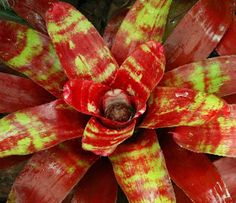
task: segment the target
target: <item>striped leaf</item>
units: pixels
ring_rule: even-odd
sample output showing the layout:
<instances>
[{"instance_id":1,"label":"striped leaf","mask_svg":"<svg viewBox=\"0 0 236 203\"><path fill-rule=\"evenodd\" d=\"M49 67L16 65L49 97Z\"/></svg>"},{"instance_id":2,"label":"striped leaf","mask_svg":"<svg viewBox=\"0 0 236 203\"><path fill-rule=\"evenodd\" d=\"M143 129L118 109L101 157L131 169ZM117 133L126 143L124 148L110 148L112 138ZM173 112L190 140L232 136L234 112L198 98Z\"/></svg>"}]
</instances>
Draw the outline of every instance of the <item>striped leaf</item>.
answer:
<instances>
[{"instance_id":1,"label":"striped leaf","mask_svg":"<svg viewBox=\"0 0 236 203\"><path fill-rule=\"evenodd\" d=\"M61 67L60 63L56 54L52 46L48 37L31 29L19 24L13 22L7 21L0 21L0 59L12 68L24 74L30 78L35 82L54 95L60 97L63 85L66 79L66 77Z\"/></svg>"},{"instance_id":2,"label":"striped leaf","mask_svg":"<svg viewBox=\"0 0 236 203\"><path fill-rule=\"evenodd\" d=\"M20 155L29 154L33 152L39 151L53 146L66 140L82 136L84 128L86 121L84 117L80 114L67 106L62 100L56 100L56 101L46 104L39 106L26 109L10 114L0 120L0 157L12 155Z\"/></svg>"},{"instance_id":3,"label":"striped leaf","mask_svg":"<svg viewBox=\"0 0 236 203\"><path fill-rule=\"evenodd\" d=\"M170 202L175 202L174 192L171 184L167 170L165 165L165 161L157 139L155 131L149 130L144 130L137 135L133 140L120 145L113 154L109 157L112 163L114 172L117 180L122 189L125 193L130 203L140 203L153 202L157 203Z\"/></svg>"},{"instance_id":4,"label":"striped leaf","mask_svg":"<svg viewBox=\"0 0 236 203\"><path fill-rule=\"evenodd\" d=\"M197 126L202 125L208 122L213 119L221 112L228 113L228 105L222 100L216 96L188 89L183 88L165 87L157 87L153 92L148 102L147 107L147 111L145 117L139 127L146 128L173 127L176 126Z\"/></svg>"},{"instance_id":5,"label":"striped leaf","mask_svg":"<svg viewBox=\"0 0 236 203\"><path fill-rule=\"evenodd\" d=\"M126 59L117 72L114 82L110 85L114 88L118 88L122 89L126 91L130 94L141 98L145 101L147 100L155 86L156 86L162 77L164 72L165 66L165 59L162 46L158 42L150 41L141 45Z\"/></svg>"},{"instance_id":6,"label":"striped leaf","mask_svg":"<svg viewBox=\"0 0 236 203\"><path fill-rule=\"evenodd\" d=\"M110 128L109 128L104 125L98 120L96 118L92 117L87 124L83 134L82 143L83 150L84 149L90 151L98 155L107 156L113 152L119 144L133 135L134 130L136 122L136 120L133 120L128 126L121 128L116 129Z\"/></svg>"},{"instance_id":7,"label":"striped leaf","mask_svg":"<svg viewBox=\"0 0 236 203\"><path fill-rule=\"evenodd\" d=\"M119 64L120 64L135 50L137 46L147 41L153 40L161 43L165 27L170 5L172 1L170 0L137 0L133 6L128 13L121 25L116 35L112 48L112 52Z\"/></svg>"},{"instance_id":8,"label":"striped leaf","mask_svg":"<svg viewBox=\"0 0 236 203\"><path fill-rule=\"evenodd\" d=\"M236 86L234 85L236 82L236 56L224 56L222 57L217 57L197 62L184 65L168 72L164 76L161 82L161 85L177 87L183 87L192 89L203 92L216 94L219 96L223 96L231 94L236 93Z\"/></svg>"},{"instance_id":9,"label":"striped leaf","mask_svg":"<svg viewBox=\"0 0 236 203\"><path fill-rule=\"evenodd\" d=\"M222 115L216 118L209 123L201 126L202 127L178 127L174 132L174 137L177 143L183 147L196 152L207 153L224 156L229 156L236 157L236 140L235 136L236 132L236 105L232 105L230 108L230 115Z\"/></svg>"},{"instance_id":10,"label":"striped leaf","mask_svg":"<svg viewBox=\"0 0 236 203\"><path fill-rule=\"evenodd\" d=\"M96 82L100 82L108 84L114 79L115 72L118 67L115 60L111 55L109 50L102 38L93 26L77 9L66 3L61 2L59 3L55 3L47 13L46 18L48 31L56 50L59 57L62 65L66 73L70 79L78 78L79 77L84 79L93 80Z\"/></svg>"}]
</instances>

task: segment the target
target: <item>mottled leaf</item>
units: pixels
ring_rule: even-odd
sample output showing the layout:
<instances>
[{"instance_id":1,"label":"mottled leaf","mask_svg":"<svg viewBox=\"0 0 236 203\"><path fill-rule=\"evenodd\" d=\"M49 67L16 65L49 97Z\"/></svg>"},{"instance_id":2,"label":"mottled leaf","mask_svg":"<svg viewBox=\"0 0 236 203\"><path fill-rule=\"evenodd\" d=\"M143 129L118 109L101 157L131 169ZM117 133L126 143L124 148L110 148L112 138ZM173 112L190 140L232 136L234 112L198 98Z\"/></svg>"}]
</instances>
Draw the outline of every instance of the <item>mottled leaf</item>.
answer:
<instances>
[{"instance_id":1,"label":"mottled leaf","mask_svg":"<svg viewBox=\"0 0 236 203\"><path fill-rule=\"evenodd\" d=\"M163 48L158 42L150 41L141 45L126 59L117 72L116 77L114 81L111 86L114 88L118 88L122 89L126 91L130 94L142 98L145 102L150 95L151 92L159 82L163 75L165 67L165 58L163 52Z\"/></svg>"},{"instance_id":2,"label":"mottled leaf","mask_svg":"<svg viewBox=\"0 0 236 203\"><path fill-rule=\"evenodd\" d=\"M60 98L62 87L66 79L66 77L62 69L57 56L47 36L37 32L34 30L22 25L13 22L7 21L0 21L0 59L12 68L24 74L30 78L35 82L54 95Z\"/></svg>"},{"instance_id":3,"label":"mottled leaf","mask_svg":"<svg viewBox=\"0 0 236 203\"><path fill-rule=\"evenodd\" d=\"M96 82L100 82L108 84L114 79L114 73L118 67L115 60L111 55L109 50L102 38L90 22L75 8L68 4L62 2L58 3L55 3L47 13L46 17L48 30L50 36L53 42L61 62L66 73L70 79L80 77L84 79L94 80Z\"/></svg>"},{"instance_id":4,"label":"mottled leaf","mask_svg":"<svg viewBox=\"0 0 236 203\"><path fill-rule=\"evenodd\" d=\"M178 127L174 132L174 137L177 143L183 147L196 152L207 153L225 156L231 156L236 157L236 137L235 139L236 132L236 105L230 105L230 115L222 115L216 118L209 123L198 127Z\"/></svg>"},{"instance_id":5,"label":"mottled leaf","mask_svg":"<svg viewBox=\"0 0 236 203\"><path fill-rule=\"evenodd\" d=\"M84 128L86 121L85 117L72 109L68 106L61 100L56 100L56 101L43 105L22 110L15 113L10 114L0 120L0 157L12 155L22 155L27 154L45 149L53 146L57 144L66 140L82 136Z\"/></svg>"},{"instance_id":6,"label":"mottled leaf","mask_svg":"<svg viewBox=\"0 0 236 203\"><path fill-rule=\"evenodd\" d=\"M57 203L62 201L77 183L81 179L92 164L96 161L98 157L88 152L83 151L80 146L80 142L72 140L74 141L66 142L48 150L40 152L34 155L31 159L26 165L24 169L17 178L13 185L12 190L9 196L9 202L19 202L30 203L34 202L47 203Z\"/></svg>"},{"instance_id":7,"label":"mottled leaf","mask_svg":"<svg viewBox=\"0 0 236 203\"><path fill-rule=\"evenodd\" d=\"M119 184L129 200L129 202L135 203L158 202L175 202L174 192L173 190L165 164L165 161L157 139L155 131L149 130L144 130L138 134L135 138L125 143L120 145L113 154L109 157L112 163L115 175Z\"/></svg>"},{"instance_id":8,"label":"mottled leaf","mask_svg":"<svg viewBox=\"0 0 236 203\"><path fill-rule=\"evenodd\" d=\"M224 56L222 57L217 57L204 60L184 65L168 72L164 76L161 82L161 85L177 87L183 87L193 89L199 91L216 94L219 96L223 96L231 94L236 93L236 86L234 85L236 82L236 56Z\"/></svg>"},{"instance_id":9,"label":"mottled leaf","mask_svg":"<svg viewBox=\"0 0 236 203\"><path fill-rule=\"evenodd\" d=\"M161 43L165 27L170 5L172 1L170 0L158 0L160 1L152 0L137 0L133 6L128 13L121 25L116 35L112 48L112 52L120 65L134 50L135 50L137 46L147 41L153 40Z\"/></svg>"},{"instance_id":10,"label":"mottled leaf","mask_svg":"<svg viewBox=\"0 0 236 203\"><path fill-rule=\"evenodd\" d=\"M82 143L83 150L84 149L90 151L98 155L107 156L113 152L120 143L121 143L128 138L131 137L134 131L136 120L133 120L128 126L116 129L110 128L104 125L98 120L96 118L92 117L87 124L83 134Z\"/></svg>"},{"instance_id":11,"label":"mottled leaf","mask_svg":"<svg viewBox=\"0 0 236 203\"><path fill-rule=\"evenodd\" d=\"M178 126L197 126L202 125L208 122L217 116L221 111L228 114L228 107L224 101L214 95L208 94L201 92L197 92L193 90L184 88L164 87L157 87L153 92L148 102L146 116L145 114L144 119L140 125L140 127L147 128L169 127Z\"/></svg>"}]
</instances>

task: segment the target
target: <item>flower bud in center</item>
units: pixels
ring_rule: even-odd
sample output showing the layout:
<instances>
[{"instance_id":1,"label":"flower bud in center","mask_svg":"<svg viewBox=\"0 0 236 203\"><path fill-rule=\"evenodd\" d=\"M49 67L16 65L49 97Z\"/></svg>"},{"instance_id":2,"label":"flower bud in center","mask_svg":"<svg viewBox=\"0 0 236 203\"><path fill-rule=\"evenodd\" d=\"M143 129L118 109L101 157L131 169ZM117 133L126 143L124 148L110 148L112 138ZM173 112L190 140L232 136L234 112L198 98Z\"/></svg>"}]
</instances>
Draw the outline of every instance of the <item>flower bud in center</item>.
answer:
<instances>
[{"instance_id":1,"label":"flower bud in center","mask_svg":"<svg viewBox=\"0 0 236 203\"><path fill-rule=\"evenodd\" d=\"M124 122L128 121L132 116L133 112L132 114L131 108L128 105L124 103L118 102L119 103L114 103L108 106L105 111L104 114L105 117L115 121Z\"/></svg>"},{"instance_id":2,"label":"flower bud in center","mask_svg":"<svg viewBox=\"0 0 236 203\"><path fill-rule=\"evenodd\" d=\"M116 90L111 90L107 92L104 96L103 100L103 104L104 116L109 119L120 122L125 122L131 119L134 114L132 106L128 96L124 91L119 89L114 89Z\"/></svg>"}]
</instances>

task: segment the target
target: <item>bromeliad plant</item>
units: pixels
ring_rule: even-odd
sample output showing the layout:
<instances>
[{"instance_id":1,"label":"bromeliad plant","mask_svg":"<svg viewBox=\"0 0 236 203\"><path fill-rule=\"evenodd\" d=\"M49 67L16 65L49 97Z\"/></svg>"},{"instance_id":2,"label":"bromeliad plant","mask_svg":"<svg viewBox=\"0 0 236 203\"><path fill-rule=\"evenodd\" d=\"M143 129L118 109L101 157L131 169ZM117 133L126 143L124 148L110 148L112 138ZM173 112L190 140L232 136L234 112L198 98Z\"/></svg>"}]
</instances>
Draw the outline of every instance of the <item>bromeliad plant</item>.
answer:
<instances>
[{"instance_id":1,"label":"bromeliad plant","mask_svg":"<svg viewBox=\"0 0 236 203\"><path fill-rule=\"evenodd\" d=\"M111 52L96 30L81 13L67 3L43 1L44 9L40 10L41 17L46 19L46 29L50 37L25 26L12 22L0 21L0 59L7 65L31 78L35 83L25 78L0 72L1 82L1 113L11 113L0 120L0 157L29 154L37 152L29 161L14 183L9 198L9 202L62 202L70 192L73 196L71 202L115 202L117 188L110 165L101 156L109 157L117 181L130 202L173 202L184 192L193 202L234 202L235 198L229 192L219 173L209 159L202 153L207 153L225 156L235 156L236 108L218 97L233 95L236 91L234 84L236 73L236 56L223 56L210 59L205 59L217 45L230 25L234 14L234 1L199 0L178 25L162 46L161 41L171 0L137 0L122 22L120 17L111 21L103 37L110 40ZM168 175L182 190L176 190L176 198ZM168 128L158 137L156 133L156 128ZM18 8L26 1L16 1L13 7ZM97 162L84 178L79 182L89 167ZM24 16L31 15L28 11L17 11ZM222 49L226 43L222 41L218 49ZM44 17L45 5L49 9ZM37 24L33 17L28 20ZM165 68L170 71L164 74ZM161 142L160 149L158 138Z\"/></svg>"}]
</instances>

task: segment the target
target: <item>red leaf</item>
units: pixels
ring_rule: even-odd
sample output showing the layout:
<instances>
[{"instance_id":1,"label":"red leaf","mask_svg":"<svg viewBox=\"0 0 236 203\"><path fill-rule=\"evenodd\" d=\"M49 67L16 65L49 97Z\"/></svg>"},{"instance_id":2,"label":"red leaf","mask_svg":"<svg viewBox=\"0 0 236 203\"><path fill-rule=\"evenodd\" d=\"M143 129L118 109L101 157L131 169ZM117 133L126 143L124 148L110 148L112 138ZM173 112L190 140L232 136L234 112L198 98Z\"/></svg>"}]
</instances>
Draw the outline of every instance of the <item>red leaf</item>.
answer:
<instances>
[{"instance_id":1,"label":"red leaf","mask_svg":"<svg viewBox=\"0 0 236 203\"><path fill-rule=\"evenodd\" d=\"M210 161L202 154L197 154L186 150L179 147L174 143L172 139L165 139L162 147L166 161L167 167L170 174L171 178L189 197L194 202L202 202L206 203L219 202L231 203L233 202L225 185L216 169Z\"/></svg>"},{"instance_id":2,"label":"red leaf","mask_svg":"<svg viewBox=\"0 0 236 203\"><path fill-rule=\"evenodd\" d=\"M66 3L61 2L59 3L55 3L48 11L46 17L47 25L49 34L53 42L59 57L62 65L66 73L70 79L74 79L80 77L84 79L93 80L96 82L101 82L106 84L110 84L114 77L115 72L118 67L116 62L112 56L108 48L102 38L94 27L77 9Z\"/></svg>"},{"instance_id":3,"label":"red leaf","mask_svg":"<svg viewBox=\"0 0 236 203\"><path fill-rule=\"evenodd\" d=\"M45 14L47 10L53 2L57 2L57 0L8 0L9 3L11 7L16 13L27 21L36 29L44 33L48 33L47 32L45 24Z\"/></svg>"},{"instance_id":4,"label":"red leaf","mask_svg":"<svg viewBox=\"0 0 236 203\"><path fill-rule=\"evenodd\" d=\"M77 183L84 175L89 168L98 158L94 155L88 152L83 151L80 146L80 142L73 140L75 141L66 142L48 150L40 152L34 155L31 159L26 165L24 169L20 174L13 185L12 190L9 196L9 202L19 202L30 203L34 202L47 203L57 203L62 201Z\"/></svg>"},{"instance_id":5,"label":"red leaf","mask_svg":"<svg viewBox=\"0 0 236 203\"><path fill-rule=\"evenodd\" d=\"M236 157L236 141L235 137L236 131L236 105L232 105L230 108L230 115L221 115L216 118L207 124L203 125L199 127L178 127L174 132L174 137L177 143L183 147L196 152L207 153L225 156L232 156Z\"/></svg>"},{"instance_id":6,"label":"red leaf","mask_svg":"<svg viewBox=\"0 0 236 203\"><path fill-rule=\"evenodd\" d=\"M62 69L57 56L52 46L48 37L31 29L19 24L13 22L7 21L0 21L0 59L10 67L24 74L30 78L35 82L54 95L60 98L61 94L62 87L66 79L66 77Z\"/></svg>"},{"instance_id":7,"label":"red leaf","mask_svg":"<svg viewBox=\"0 0 236 203\"><path fill-rule=\"evenodd\" d=\"M236 159L234 158L222 158L214 162L214 164L218 170L222 177L231 195L235 203L236 199L236 180L235 182L236 176Z\"/></svg>"},{"instance_id":8,"label":"red leaf","mask_svg":"<svg viewBox=\"0 0 236 203\"><path fill-rule=\"evenodd\" d=\"M164 158L157 139L155 131L151 130L145 130L137 134L135 138L130 140L125 143L120 145L113 154L109 157L112 163L114 172L117 180L122 189L125 193L129 201L133 203L150 202L175 202L174 192L172 187L166 167Z\"/></svg>"},{"instance_id":9,"label":"red leaf","mask_svg":"<svg viewBox=\"0 0 236 203\"><path fill-rule=\"evenodd\" d=\"M102 111L102 104L103 98L106 92L110 90L110 87L107 86L99 83L94 83L93 81L80 79L74 79L76 80L72 80L68 81L64 87L64 94L63 92L64 99L68 104L74 107L78 111L89 115L102 116L103 112Z\"/></svg>"},{"instance_id":10,"label":"red leaf","mask_svg":"<svg viewBox=\"0 0 236 203\"><path fill-rule=\"evenodd\" d=\"M116 129L110 128L107 127L100 123L96 118L92 117L87 124L85 129L84 132L82 140L82 145L83 149L90 151L98 155L107 156L113 152L119 144L123 142L125 140L133 135L134 130L136 122L136 120L132 120L130 124L128 126L121 128Z\"/></svg>"},{"instance_id":11,"label":"red leaf","mask_svg":"<svg viewBox=\"0 0 236 203\"><path fill-rule=\"evenodd\" d=\"M28 79L8 74L2 73L0 73L0 110L1 113L9 113L28 107L36 106L53 100L54 97L47 92L43 89Z\"/></svg>"},{"instance_id":12,"label":"red leaf","mask_svg":"<svg viewBox=\"0 0 236 203\"><path fill-rule=\"evenodd\" d=\"M162 85L169 86L193 89L199 91L216 94L219 96L223 96L231 94L236 93L236 85L235 87L236 79L236 56L225 56L221 57L217 57L204 60L184 65L170 71L165 74L161 83Z\"/></svg>"},{"instance_id":13,"label":"red leaf","mask_svg":"<svg viewBox=\"0 0 236 203\"><path fill-rule=\"evenodd\" d=\"M144 0L146 1L137 0L124 19L116 35L112 48L112 52L116 59L119 64L120 64L135 50L137 46L148 41L153 40L158 42L162 42L162 37L164 30L169 9L172 0L162 0L158 1L154 0Z\"/></svg>"},{"instance_id":14,"label":"red leaf","mask_svg":"<svg viewBox=\"0 0 236 203\"><path fill-rule=\"evenodd\" d=\"M222 100L216 96L188 89L183 88L165 87L157 87L152 94L148 102L147 107L147 111L143 120L140 127L147 128L171 127L176 126L195 126L202 125L208 122L217 116L221 112L228 113L228 105Z\"/></svg>"},{"instance_id":15,"label":"red leaf","mask_svg":"<svg viewBox=\"0 0 236 203\"><path fill-rule=\"evenodd\" d=\"M104 31L103 38L110 50L112 46L116 35L118 30L126 15L128 11L128 9L123 9L118 13L117 13L108 21L107 26L106 26Z\"/></svg>"},{"instance_id":16,"label":"red leaf","mask_svg":"<svg viewBox=\"0 0 236 203\"><path fill-rule=\"evenodd\" d=\"M104 159L101 160L95 163L88 172L79 183L74 196L71 202L72 203L93 203L97 202L102 203L116 203L117 197L117 184L114 175L113 170L109 162Z\"/></svg>"},{"instance_id":17,"label":"red leaf","mask_svg":"<svg viewBox=\"0 0 236 203\"><path fill-rule=\"evenodd\" d=\"M229 95L222 98L228 103L231 104L236 104L236 94L232 94L234 95Z\"/></svg>"},{"instance_id":18,"label":"red leaf","mask_svg":"<svg viewBox=\"0 0 236 203\"><path fill-rule=\"evenodd\" d=\"M43 105L22 110L15 113L10 114L0 120L0 157L12 155L22 155L45 149L53 146L66 140L74 138L81 137L83 133L84 128L86 121L85 117L72 109L68 106L61 100L56 100L56 101Z\"/></svg>"},{"instance_id":19,"label":"red leaf","mask_svg":"<svg viewBox=\"0 0 236 203\"><path fill-rule=\"evenodd\" d=\"M236 16L234 16L233 19L233 21L229 27L229 28L219 44L216 49L217 52L221 55L231 55L236 54L236 40L235 36L236 30Z\"/></svg>"},{"instance_id":20,"label":"red leaf","mask_svg":"<svg viewBox=\"0 0 236 203\"><path fill-rule=\"evenodd\" d=\"M142 98L145 102L150 95L151 92L158 83L162 77L164 72L165 64L165 59L162 46L158 43L153 41L150 41L141 45L126 59L117 72L116 77L114 81L111 86L114 88L118 88L122 89L126 91L130 94Z\"/></svg>"},{"instance_id":21,"label":"red leaf","mask_svg":"<svg viewBox=\"0 0 236 203\"><path fill-rule=\"evenodd\" d=\"M169 70L188 63L204 59L210 54L217 45L221 39L231 23L234 11L234 0L230 0L226 1L222 0L199 0L195 5L184 17L177 26L172 33L167 39L165 43L165 47L167 62L167 69Z\"/></svg>"},{"instance_id":22,"label":"red leaf","mask_svg":"<svg viewBox=\"0 0 236 203\"><path fill-rule=\"evenodd\" d=\"M11 157L0 158L0 170L9 168L18 164L27 160L27 158L28 160L30 156L9 156Z\"/></svg>"},{"instance_id":23,"label":"red leaf","mask_svg":"<svg viewBox=\"0 0 236 203\"><path fill-rule=\"evenodd\" d=\"M181 190L178 186L173 183L172 183L174 190L176 198L176 203L192 203L192 202L186 195L183 191L184 190Z\"/></svg>"}]
</instances>

